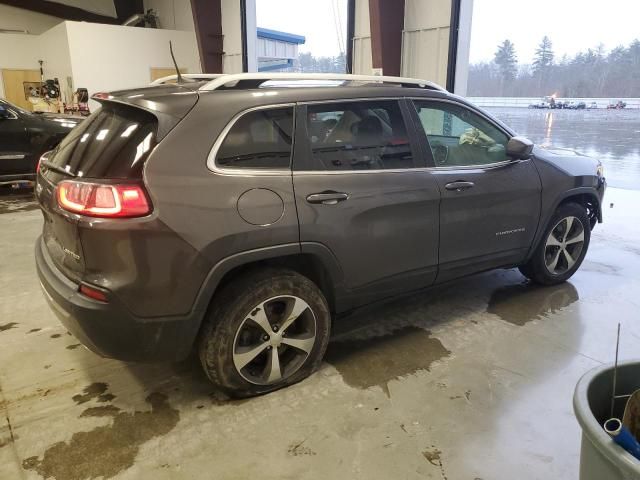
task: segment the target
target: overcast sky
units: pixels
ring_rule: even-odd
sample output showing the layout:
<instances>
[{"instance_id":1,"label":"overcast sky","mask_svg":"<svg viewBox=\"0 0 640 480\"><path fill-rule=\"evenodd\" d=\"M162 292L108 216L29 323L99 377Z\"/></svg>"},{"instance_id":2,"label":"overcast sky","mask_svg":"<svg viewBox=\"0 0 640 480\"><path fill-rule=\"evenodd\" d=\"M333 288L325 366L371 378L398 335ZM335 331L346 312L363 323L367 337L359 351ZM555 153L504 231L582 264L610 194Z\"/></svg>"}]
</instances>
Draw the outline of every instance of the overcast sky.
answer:
<instances>
[{"instance_id":1,"label":"overcast sky","mask_svg":"<svg viewBox=\"0 0 640 480\"><path fill-rule=\"evenodd\" d=\"M257 16L257 23L258 27L268 28L306 36L306 43L298 48L300 52L307 52L311 51L314 56L337 56L341 49L346 50L346 42L341 48L338 39L335 18L339 16L340 20L340 30L345 43L346 41L346 21L347 17L346 0L256 0ZM337 8L335 16L333 6Z\"/></svg>"},{"instance_id":2,"label":"overcast sky","mask_svg":"<svg viewBox=\"0 0 640 480\"><path fill-rule=\"evenodd\" d=\"M582 0L491 0L474 0L474 5L470 59L472 63L492 59L499 43L508 38L515 44L520 63L531 63L535 49L545 34L550 37L557 58L561 58L564 53L571 55L602 43L608 51L621 44L627 45L636 38L640 38L640 0L608 0L604 1Z\"/></svg>"},{"instance_id":3,"label":"overcast sky","mask_svg":"<svg viewBox=\"0 0 640 480\"><path fill-rule=\"evenodd\" d=\"M640 38L640 0L608 0L601 2L588 0L474 0L471 48L471 62L491 60L499 43L508 38L515 43L520 63L531 63L535 49L545 34L551 38L557 59L565 53L571 55L603 42L607 51L620 44L627 45L635 38ZM337 7L342 36L346 38L346 0L256 0L258 26L306 36L306 43L299 48L302 53L310 51L316 56L336 56L340 51L333 6Z\"/></svg>"}]
</instances>

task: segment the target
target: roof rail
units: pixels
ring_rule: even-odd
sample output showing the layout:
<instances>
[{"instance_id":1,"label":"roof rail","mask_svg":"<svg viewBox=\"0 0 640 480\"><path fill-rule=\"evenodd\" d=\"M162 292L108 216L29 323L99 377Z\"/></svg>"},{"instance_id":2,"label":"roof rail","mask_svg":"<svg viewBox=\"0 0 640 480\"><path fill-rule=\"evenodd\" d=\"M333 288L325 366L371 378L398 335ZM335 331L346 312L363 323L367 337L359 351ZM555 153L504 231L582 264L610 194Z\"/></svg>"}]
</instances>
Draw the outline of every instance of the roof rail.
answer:
<instances>
[{"instance_id":1,"label":"roof rail","mask_svg":"<svg viewBox=\"0 0 640 480\"><path fill-rule=\"evenodd\" d=\"M224 74L209 74L203 73L201 74L181 74L182 78L192 79L197 81L200 80L212 80L218 78ZM177 80L178 77L176 73L171 75L165 76L157 79L151 82L150 85L159 85L164 84L172 80Z\"/></svg>"},{"instance_id":2,"label":"roof rail","mask_svg":"<svg viewBox=\"0 0 640 480\"><path fill-rule=\"evenodd\" d=\"M351 81L395 84L407 87L420 88L442 91L446 91L445 89L433 82L425 80L402 77L343 74L315 73L243 73L239 74L234 74L222 75L206 83L199 88L200 91L210 91L218 89L231 88L256 88L268 81L311 81L315 80L328 81L340 81L347 82ZM230 87L226 86L230 84L236 84Z\"/></svg>"}]
</instances>

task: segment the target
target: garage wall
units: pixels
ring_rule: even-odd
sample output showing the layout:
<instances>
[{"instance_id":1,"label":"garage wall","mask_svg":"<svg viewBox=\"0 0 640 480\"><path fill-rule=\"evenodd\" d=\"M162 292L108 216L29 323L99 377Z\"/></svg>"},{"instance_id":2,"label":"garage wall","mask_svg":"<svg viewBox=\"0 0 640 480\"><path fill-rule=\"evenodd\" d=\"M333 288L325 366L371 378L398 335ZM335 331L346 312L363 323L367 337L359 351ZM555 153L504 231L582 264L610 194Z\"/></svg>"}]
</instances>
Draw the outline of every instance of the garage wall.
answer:
<instances>
[{"instance_id":1,"label":"garage wall","mask_svg":"<svg viewBox=\"0 0 640 480\"><path fill-rule=\"evenodd\" d=\"M63 91L67 94L71 92L67 87L67 78L72 76L71 64L65 23L60 23L41 35L7 34L0 34L0 69L23 69L36 70L40 68L38 60L44 60L43 68L45 79L58 77ZM0 97L4 97L4 84L0 81Z\"/></svg>"},{"instance_id":2,"label":"garage wall","mask_svg":"<svg viewBox=\"0 0 640 480\"><path fill-rule=\"evenodd\" d=\"M44 63L43 67L45 79L58 78L63 95L63 99L70 100L72 93L75 89L73 88L71 59L70 54L68 38L67 23L64 22L43 33L39 38L38 50Z\"/></svg>"},{"instance_id":3,"label":"garage wall","mask_svg":"<svg viewBox=\"0 0 640 480\"><path fill-rule=\"evenodd\" d=\"M369 5L369 0L356 0L356 16L354 24L353 55L353 64L352 66L354 74L364 74L368 75L372 74L372 56Z\"/></svg>"},{"instance_id":4,"label":"garage wall","mask_svg":"<svg viewBox=\"0 0 640 480\"><path fill-rule=\"evenodd\" d=\"M15 7L0 5L0 29L7 29L26 30L31 34L37 35L45 31L62 22L60 18L33 12Z\"/></svg>"},{"instance_id":5,"label":"garage wall","mask_svg":"<svg viewBox=\"0 0 640 480\"><path fill-rule=\"evenodd\" d=\"M144 0L143 4L145 12L149 9L153 9L157 13L159 18L160 28L165 29L175 30L194 31L194 25L191 4L190 0Z\"/></svg>"},{"instance_id":6,"label":"garage wall","mask_svg":"<svg viewBox=\"0 0 640 480\"><path fill-rule=\"evenodd\" d=\"M403 34L402 75L434 81L443 86L446 86L449 44L451 9L451 0L406 0L405 7L405 18Z\"/></svg>"},{"instance_id":7,"label":"garage wall","mask_svg":"<svg viewBox=\"0 0 640 480\"><path fill-rule=\"evenodd\" d=\"M173 67L169 51L169 40L173 41L173 49L179 65L190 73L200 73L201 69L195 34L194 32L158 29L148 29L77 22L66 22L75 88L82 87L88 89L90 94L102 91L109 91L147 85L150 81L150 68L155 67ZM96 103L92 101L92 108L97 107Z\"/></svg>"}]
</instances>

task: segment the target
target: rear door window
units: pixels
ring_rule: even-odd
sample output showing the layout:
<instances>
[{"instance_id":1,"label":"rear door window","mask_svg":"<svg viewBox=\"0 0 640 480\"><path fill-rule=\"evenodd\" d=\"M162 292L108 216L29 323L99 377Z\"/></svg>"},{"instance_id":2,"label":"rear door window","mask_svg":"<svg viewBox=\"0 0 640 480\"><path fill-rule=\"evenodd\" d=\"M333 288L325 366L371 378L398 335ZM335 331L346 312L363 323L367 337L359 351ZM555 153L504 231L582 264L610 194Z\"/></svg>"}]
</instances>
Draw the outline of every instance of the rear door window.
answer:
<instances>
[{"instance_id":1,"label":"rear door window","mask_svg":"<svg viewBox=\"0 0 640 480\"><path fill-rule=\"evenodd\" d=\"M414 167L414 157L399 102L392 100L372 100L335 103L312 104L307 106L307 127L311 152L313 170L362 170L405 169Z\"/></svg>"},{"instance_id":2,"label":"rear door window","mask_svg":"<svg viewBox=\"0 0 640 480\"><path fill-rule=\"evenodd\" d=\"M216 153L216 163L218 167L237 169L288 169L291 162L293 126L293 107L283 107L254 110L243 114L230 128Z\"/></svg>"},{"instance_id":3,"label":"rear door window","mask_svg":"<svg viewBox=\"0 0 640 480\"><path fill-rule=\"evenodd\" d=\"M101 178L140 178L145 160L156 143L157 119L153 114L139 108L110 103L106 103L71 132L60 144L47 161L78 177Z\"/></svg>"}]
</instances>

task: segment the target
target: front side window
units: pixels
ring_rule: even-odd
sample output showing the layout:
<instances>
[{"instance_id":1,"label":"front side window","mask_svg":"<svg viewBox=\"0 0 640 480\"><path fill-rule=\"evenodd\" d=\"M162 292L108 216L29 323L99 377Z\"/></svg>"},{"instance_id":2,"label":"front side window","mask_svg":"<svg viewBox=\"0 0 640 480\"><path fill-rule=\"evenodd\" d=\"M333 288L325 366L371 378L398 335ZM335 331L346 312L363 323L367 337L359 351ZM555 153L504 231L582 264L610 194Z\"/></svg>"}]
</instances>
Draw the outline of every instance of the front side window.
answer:
<instances>
[{"instance_id":1,"label":"front side window","mask_svg":"<svg viewBox=\"0 0 640 480\"><path fill-rule=\"evenodd\" d=\"M249 112L241 116L233 125L225 137L216 154L216 164L222 168L247 169L287 169L290 165L292 146L293 120L293 106L283 108L262 109Z\"/></svg>"},{"instance_id":2,"label":"front side window","mask_svg":"<svg viewBox=\"0 0 640 480\"><path fill-rule=\"evenodd\" d=\"M508 160L506 153L506 147L509 137L499 129L481 116L464 107L454 104L425 101L414 101L420 121L428 140L436 167L452 167L482 165L492 164Z\"/></svg>"},{"instance_id":3,"label":"front side window","mask_svg":"<svg viewBox=\"0 0 640 480\"><path fill-rule=\"evenodd\" d=\"M315 104L307 106L307 127L311 148L312 170L357 170L402 169L414 167L412 151L405 125L398 102L391 100L360 101L325 104Z\"/></svg>"}]
</instances>

